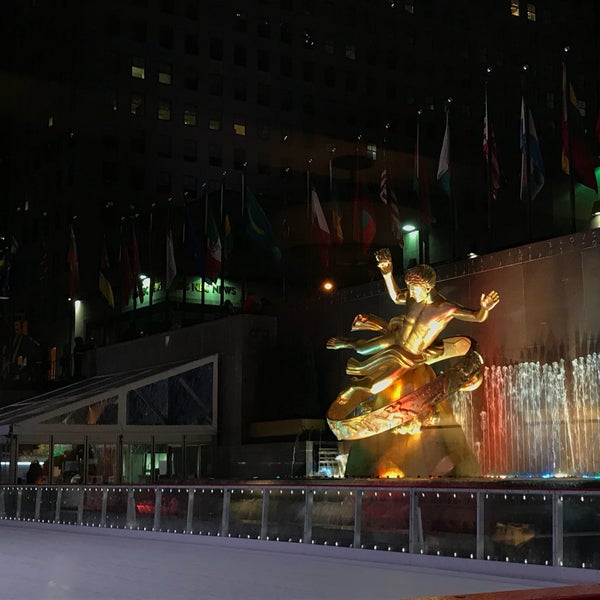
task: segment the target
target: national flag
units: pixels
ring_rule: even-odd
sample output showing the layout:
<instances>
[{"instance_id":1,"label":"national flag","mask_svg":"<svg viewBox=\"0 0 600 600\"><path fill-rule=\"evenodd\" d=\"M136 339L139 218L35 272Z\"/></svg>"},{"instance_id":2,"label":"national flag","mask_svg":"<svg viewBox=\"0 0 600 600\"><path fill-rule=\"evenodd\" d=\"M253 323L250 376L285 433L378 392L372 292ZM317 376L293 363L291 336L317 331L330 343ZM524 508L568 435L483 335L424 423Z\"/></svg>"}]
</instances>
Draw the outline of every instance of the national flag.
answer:
<instances>
[{"instance_id":1,"label":"national flag","mask_svg":"<svg viewBox=\"0 0 600 600\"><path fill-rule=\"evenodd\" d=\"M206 278L215 283L221 274L222 258L222 247L219 232L215 220L211 211L208 211L207 231L206 242L207 246L206 261Z\"/></svg>"},{"instance_id":2,"label":"national flag","mask_svg":"<svg viewBox=\"0 0 600 600\"><path fill-rule=\"evenodd\" d=\"M341 245L343 242L342 217L341 210L338 200L337 186L335 182L331 181L330 185L331 191L332 221L332 245L337 246Z\"/></svg>"},{"instance_id":3,"label":"national flag","mask_svg":"<svg viewBox=\"0 0 600 600\"><path fill-rule=\"evenodd\" d=\"M166 289L169 289L177 273L173 242L172 231L170 226L168 226L166 234L166 264L165 285Z\"/></svg>"},{"instance_id":4,"label":"national flag","mask_svg":"<svg viewBox=\"0 0 600 600\"><path fill-rule=\"evenodd\" d=\"M128 246L125 237L122 232L121 239L120 254L119 259L121 270L121 300L123 305L127 305L131 299L134 286L134 282L130 257Z\"/></svg>"},{"instance_id":5,"label":"national flag","mask_svg":"<svg viewBox=\"0 0 600 600\"><path fill-rule=\"evenodd\" d=\"M537 195L544 185L545 180L543 163L541 150L531 111L528 109L528 127L525 126L525 102L522 98L521 115L520 138L520 149L522 154L521 175L521 189L520 196L523 201L527 196L527 188L529 187L530 200L534 200ZM527 167L529 161L529 173Z\"/></svg>"},{"instance_id":6,"label":"national flag","mask_svg":"<svg viewBox=\"0 0 600 600\"><path fill-rule=\"evenodd\" d=\"M561 129L563 145L562 156L562 169L566 174L570 174L570 160L572 160L573 166L582 184L598 192L598 186L595 173L596 161L593 156L584 145L584 128L579 110L578 103L573 87L567 80L566 65L563 61L563 77L562 82L563 104L563 111ZM598 135L598 124L596 124L596 132Z\"/></svg>"},{"instance_id":7,"label":"national flag","mask_svg":"<svg viewBox=\"0 0 600 600\"><path fill-rule=\"evenodd\" d=\"M311 190L311 196L310 213L311 221L319 249L319 253L322 265L326 268L329 266L329 249L331 242L331 238L330 231L319 199L314 185Z\"/></svg>"},{"instance_id":8,"label":"national flag","mask_svg":"<svg viewBox=\"0 0 600 600\"><path fill-rule=\"evenodd\" d=\"M109 278L109 272L110 268L106 243L106 238L103 237L100 254L99 277L99 290L111 308L115 307L113 290Z\"/></svg>"},{"instance_id":9,"label":"national flag","mask_svg":"<svg viewBox=\"0 0 600 600\"><path fill-rule=\"evenodd\" d=\"M386 206L388 203L387 177L387 169L384 168L381 173L380 184L380 199Z\"/></svg>"},{"instance_id":10,"label":"national flag","mask_svg":"<svg viewBox=\"0 0 600 600\"><path fill-rule=\"evenodd\" d=\"M390 203L389 201L390 210L391 226L392 232L401 247L405 246L404 245L404 238L403 234L398 201L395 193L392 189L390 192Z\"/></svg>"},{"instance_id":11,"label":"national flag","mask_svg":"<svg viewBox=\"0 0 600 600\"><path fill-rule=\"evenodd\" d=\"M204 277L205 271L205 252L197 227L193 222L186 207L185 206L184 215L183 238L183 243L192 258L195 273Z\"/></svg>"},{"instance_id":12,"label":"national flag","mask_svg":"<svg viewBox=\"0 0 600 600\"><path fill-rule=\"evenodd\" d=\"M367 195L361 191L358 180L355 185L354 206L354 239L361 244L362 253L367 254L376 233L376 226L372 204Z\"/></svg>"},{"instance_id":13,"label":"national flag","mask_svg":"<svg viewBox=\"0 0 600 600\"><path fill-rule=\"evenodd\" d=\"M69 295L71 298L75 298L79 291L79 269L77 249L76 241L73 227L71 224L70 229L70 238L67 256L69 275Z\"/></svg>"},{"instance_id":14,"label":"national flag","mask_svg":"<svg viewBox=\"0 0 600 600\"><path fill-rule=\"evenodd\" d=\"M139 299L142 304L144 297L143 283L140 277L141 273L139 250L135 229L135 224L132 228L131 265L133 281L135 287L134 292Z\"/></svg>"},{"instance_id":15,"label":"national flag","mask_svg":"<svg viewBox=\"0 0 600 600\"><path fill-rule=\"evenodd\" d=\"M450 149L449 117L449 111L446 111L446 123L444 136L438 166L437 178L446 194L450 197L451 193L450 188L450 175L449 171Z\"/></svg>"},{"instance_id":16,"label":"national flag","mask_svg":"<svg viewBox=\"0 0 600 600\"><path fill-rule=\"evenodd\" d=\"M491 180L492 196L496 201L500 185L500 170L497 156L497 152L494 131L489 122L488 112L487 91L485 97L485 108L483 134L483 152L489 171Z\"/></svg>"},{"instance_id":17,"label":"national flag","mask_svg":"<svg viewBox=\"0 0 600 600\"><path fill-rule=\"evenodd\" d=\"M271 252L276 260L281 260L281 251L275 244L273 235L270 223L266 214L248 186L246 190L245 215L246 231L249 237L259 244Z\"/></svg>"}]
</instances>

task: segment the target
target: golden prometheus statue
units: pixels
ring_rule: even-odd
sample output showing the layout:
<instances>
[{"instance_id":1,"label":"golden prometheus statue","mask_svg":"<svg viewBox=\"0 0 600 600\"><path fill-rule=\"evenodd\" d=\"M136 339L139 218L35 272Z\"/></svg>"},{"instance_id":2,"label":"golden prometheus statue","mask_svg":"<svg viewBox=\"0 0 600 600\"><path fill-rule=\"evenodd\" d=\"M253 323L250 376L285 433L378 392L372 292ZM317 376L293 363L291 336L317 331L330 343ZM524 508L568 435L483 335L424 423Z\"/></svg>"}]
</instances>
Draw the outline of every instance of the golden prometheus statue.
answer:
<instances>
[{"instance_id":1,"label":"golden prometheus statue","mask_svg":"<svg viewBox=\"0 0 600 600\"><path fill-rule=\"evenodd\" d=\"M380 334L369 339L330 338L326 347L331 350L349 348L366 357L362 362L353 357L348 360L346 372L354 378L351 384L340 393L328 410L327 419L332 432L341 440L357 440L392 430L398 433L415 433L432 417L434 407L456 391L477 389L482 381L483 358L474 350L474 341L464 336L450 337L440 341L439 336L452 319L480 323L486 320L489 313L499 302L499 295L495 290L481 295L479 309L469 309L447 299L435 289L436 275L434 269L427 265L418 265L407 270L405 276L406 290L400 290L393 276L393 265L390 251L385 247L374 254L392 300L395 304L407 306L404 314L394 317L388 322L374 315L356 315L351 331L376 331ZM456 364L437 377L430 365L454 357L462 357Z\"/></svg>"}]
</instances>

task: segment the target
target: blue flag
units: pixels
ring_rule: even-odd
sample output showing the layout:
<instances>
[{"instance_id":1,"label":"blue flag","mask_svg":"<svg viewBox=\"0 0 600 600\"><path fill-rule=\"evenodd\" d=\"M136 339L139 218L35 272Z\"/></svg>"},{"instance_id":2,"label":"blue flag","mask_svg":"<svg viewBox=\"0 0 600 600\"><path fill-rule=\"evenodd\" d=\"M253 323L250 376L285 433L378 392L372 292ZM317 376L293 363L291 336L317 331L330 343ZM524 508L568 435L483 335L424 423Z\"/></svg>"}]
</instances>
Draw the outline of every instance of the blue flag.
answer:
<instances>
[{"instance_id":1,"label":"blue flag","mask_svg":"<svg viewBox=\"0 0 600 600\"><path fill-rule=\"evenodd\" d=\"M250 189L246 188L245 216L246 231L249 237L262 246L271 252L276 260L281 260L281 251L275 244L272 229L268 217Z\"/></svg>"},{"instance_id":2,"label":"blue flag","mask_svg":"<svg viewBox=\"0 0 600 600\"><path fill-rule=\"evenodd\" d=\"M544 185L545 180L543 163L541 150L531 111L528 109L528 118L527 129L525 123L525 102L522 98L520 129L520 149L522 154L521 175L521 190L520 194L521 200L525 200L527 196L527 189L529 186L530 199L533 200L537 195ZM529 161L529 170L526 168Z\"/></svg>"}]
</instances>

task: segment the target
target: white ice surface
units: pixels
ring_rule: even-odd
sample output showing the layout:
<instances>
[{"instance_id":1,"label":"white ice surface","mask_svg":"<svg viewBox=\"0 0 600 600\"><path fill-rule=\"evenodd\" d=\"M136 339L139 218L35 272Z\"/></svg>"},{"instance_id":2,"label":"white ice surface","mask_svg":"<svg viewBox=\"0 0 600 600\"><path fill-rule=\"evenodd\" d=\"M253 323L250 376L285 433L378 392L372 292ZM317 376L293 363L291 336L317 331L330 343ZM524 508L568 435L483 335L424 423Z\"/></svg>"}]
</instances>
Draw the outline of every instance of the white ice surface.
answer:
<instances>
[{"instance_id":1,"label":"white ice surface","mask_svg":"<svg viewBox=\"0 0 600 600\"><path fill-rule=\"evenodd\" d=\"M517 578L450 570L448 558L441 569L410 564L417 559L432 559L382 552L332 548L289 543L211 538L195 535L151 533L0 521L0 599L5 600L98 600L113 599L142 600L168 599L221 600L338 600L397 600L426 596L545 587L577 582L572 578L559 582L521 575ZM403 557L409 564L398 563Z\"/></svg>"}]
</instances>

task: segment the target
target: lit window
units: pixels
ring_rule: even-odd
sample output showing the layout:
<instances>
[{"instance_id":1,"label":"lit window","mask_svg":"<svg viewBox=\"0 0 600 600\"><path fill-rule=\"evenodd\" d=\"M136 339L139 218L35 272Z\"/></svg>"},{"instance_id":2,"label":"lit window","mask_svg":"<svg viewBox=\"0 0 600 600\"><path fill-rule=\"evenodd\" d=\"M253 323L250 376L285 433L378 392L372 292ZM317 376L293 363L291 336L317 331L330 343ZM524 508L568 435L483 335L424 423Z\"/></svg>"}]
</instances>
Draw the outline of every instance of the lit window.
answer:
<instances>
[{"instance_id":1,"label":"lit window","mask_svg":"<svg viewBox=\"0 0 600 600\"><path fill-rule=\"evenodd\" d=\"M196 107L191 105L187 105L184 110L184 124L190 126L197 126L197 112Z\"/></svg>"},{"instance_id":2,"label":"lit window","mask_svg":"<svg viewBox=\"0 0 600 600\"><path fill-rule=\"evenodd\" d=\"M158 119L167 121L171 120L171 101L163 99L158 101Z\"/></svg>"},{"instance_id":3,"label":"lit window","mask_svg":"<svg viewBox=\"0 0 600 600\"><path fill-rule=\"evenodd\" d=\"M345 55L346 57L347 58L351 60L355 60L356 56L355 55L355 46L353 45L346 45Z\"/></svg>"},{"instance_id":4,"label":"lit window","mask_svg":"<svg viewBox=\"0 0 600 600\"><path fill-rule=\"evenodd\" d=\"M535 4L531 3L527 3L527 16L528 20L536 22L536 8Z\"/></svg>"},{"instance_id":5,"label":"lit window","mask_svg":"<svg viewBox=\"0 0 600 600\"><path fill-rule=\"evenodd\" d=\"M511 0L510 3L510 7L511 15L517 17L520 15L519 0Z\"/></svg>"},{"instance_id":6,"label":"lit window","mask_svg":"<svg viewBox=\"0 0 600 600\"><path fill-rule=\"evenodd\" d=\"M53 127L54 123L53 115L48 118L48 126L49 128Z\"/></svg>"},{"instance_id":7,"label":"lit window","mask_svg":"<svg viewBox=\"0 0 600 600\"><path fill-rule=\"evenodd\" d=\"M243 120L239 120L235 122L234 121L234 125L233 127L235 135L244 136L246 135L246 127L245 122L241 121Z\"/></svg>"},{"instance_id":8,"label":"lit window","mask_svg":"<svg viewBox=\"0 0 600 600\"><path fill-rule=\"evenodd\" d=\"M142 116L144 113L144 96L140 94L135 93L131 95L131 114L137 116Z\"/></svg>"},{"instance_id":9,"label":"lit window","mask_svg":"<svg viewBox=\"0 0 600 600\"><path fill-rule=\"evenodd\" d=\"M159 83L167 85L172 85L172 65L168 63L161 63L159 66L158 79Z\"/></svg>"},{"instance_id":10,"label":"lit window","mask_svg":"<svg viewBox=\"0 0 600 600\"><path fill-rule=\"evenodd\" d=\"M367 157L368 157L373 160L376 160L377 156L377 148L376 144L367 144L367 148L366 151Z\"/></svg>"},{"instance_id":11,"label":"lit window","mask_svg":"<svg viewBox=\"0 0 600 600\"><path fill-rule=\"evenodd\" d=\"M215 131L221 131L222 127L222 117L219 115L212 115L209 119L209 129Z\"/></svg>"},{"instance_id":12,"label":"lit window","mask_svg":"<svg viewBox=\"0 0 600 600\"><path fill-rule=\"evenodd\" d=\"M145 79L145 62L144 58L140 57L133 57L132 61L131 72L131 76L134 78Z\"/></svg>"}]
</instances>

